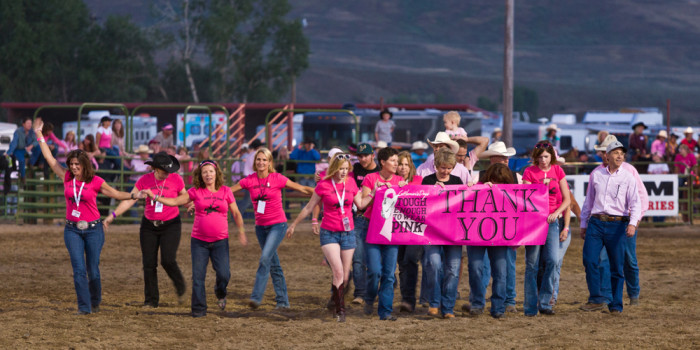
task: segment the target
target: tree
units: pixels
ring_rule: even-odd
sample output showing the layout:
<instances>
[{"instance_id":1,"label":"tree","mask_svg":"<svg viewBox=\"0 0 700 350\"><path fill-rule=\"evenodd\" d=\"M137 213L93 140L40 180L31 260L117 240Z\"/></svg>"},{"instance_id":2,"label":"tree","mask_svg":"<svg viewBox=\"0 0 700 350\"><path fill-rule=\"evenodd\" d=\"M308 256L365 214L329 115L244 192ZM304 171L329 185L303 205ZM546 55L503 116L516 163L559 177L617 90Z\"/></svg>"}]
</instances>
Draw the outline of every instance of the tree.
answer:
<instances>
[{"instance_id":1,"label":"tree","mask_svg":"<svg viewBox=\"0 0 700 350\"><path fill-rule=\"evenodd\" d=\"M285 19L291 8L287 0L213 0L206 2L199 0L184 0L179 8L170 0L156 6L156 13L163 18L169 18L178 23L178 34L173 41L180 62L170 62L169 69L182 65L195 103L199 97L197 92L203 88L211 91L212 98L218 101L235 100L244 102L253 101L276 101L289 89L292 80L308 67L309 43L303 34L301 21ZM210 86L203 87L192 66L202 66L201 72L208 70L211 77L207 82ZM167 26L161 24L161 30L167 30Z\"/></svg>"},{"instance_id":2,"label":"tree","mask_svg":"<svg viewBox=\"0 0 700 350\"><path fill-rule=\"evenodd\" d=\"M513 111L527 111L530 116L534 118L537 116L537 112L539 105L538 95L536 91L532 89L525 87L519 86L515 86L513 90Z\"/></svg>"},{"instance_id":3,"label":"tree","mask_svg":"<svg viewBox=\"0 0 700 350\"><path fill-rule=\"evenodd\" d=\"M0 88L3 100L72 102L79 101L137 101L146 99L153 90L153 79L147 74L154 71L152 56L152 44L147 35L125 18L108 18L103 27L91 19L84 3L78 0L0 0Z\"/></svg>"},{"instance_id":4,"label":"tree","mask_svg":"<svg viewBox=\"0 0 700 350\"><path fill-rule=\"evenodd\" d=\"M488 98L483 96L479 96L477 100L477 107L481 108L488 111L496 111L498 108L498 104Z\"/></svg>"}]
</instances>

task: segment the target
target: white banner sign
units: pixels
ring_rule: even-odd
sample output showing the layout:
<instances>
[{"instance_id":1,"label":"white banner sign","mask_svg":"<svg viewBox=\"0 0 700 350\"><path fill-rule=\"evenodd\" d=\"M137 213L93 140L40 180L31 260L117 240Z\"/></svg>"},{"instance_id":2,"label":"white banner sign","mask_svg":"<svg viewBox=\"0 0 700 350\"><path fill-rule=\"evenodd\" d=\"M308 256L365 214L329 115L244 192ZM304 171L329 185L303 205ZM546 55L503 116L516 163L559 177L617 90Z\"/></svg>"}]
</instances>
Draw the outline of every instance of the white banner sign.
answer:
<instances>
[{"instance_id":1,"label":"white banner sign","mask_svg":"<svg viewBox=\"0 0 700 350\"><path fill-rule=\"evenodd\" d=\"M679 204L678 179L678 175L652 175L644 174L640 176L646 188L649 199L649 207L645 213L645 217L652 216L677 216ZM584 201L589 179L589 175L567 175L566 178L577 202L582 208Z\"/></svg>"}]
</instances>

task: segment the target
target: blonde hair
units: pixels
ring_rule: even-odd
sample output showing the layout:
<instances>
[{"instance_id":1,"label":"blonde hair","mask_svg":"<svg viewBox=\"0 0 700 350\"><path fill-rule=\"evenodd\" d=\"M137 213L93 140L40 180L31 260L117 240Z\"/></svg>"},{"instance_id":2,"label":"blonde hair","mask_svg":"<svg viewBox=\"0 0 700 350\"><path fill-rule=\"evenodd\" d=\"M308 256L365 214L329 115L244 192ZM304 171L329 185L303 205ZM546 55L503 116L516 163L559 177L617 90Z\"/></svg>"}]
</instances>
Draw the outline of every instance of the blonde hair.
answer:
<instances>
[{"instance_id":1,"label":"blonde hair","mask_svg":"<svg viewBox=\"0 0 700 350\"><path fill-rule=\"evenodd\" d=\"M330 163L325 176L324 179L329 179L333 177L339 171L341 166L345 163L348 163L349 168L349 170L351 165L349 159L343 158L338 157L345 154L339 153L335 155L334 156Z\"/></svg>"},{"instance_id":2,"label":"blonde hair","mask_svg":"<svg viewBox=\"0 0 700 350\"><path fill-rule=\"evenodd\" d=\"M435 168L441 165L447 165L453 168L457 165L455 153L451 151L448 147L444 147L439 149L435 152L434 161Z\"/></svg>"},{"instance_id":3,"label":"blonde hair","mask_svg":"<svg viewBox=\"0 0 700 350\"><path fill-rule=\"evenodd\" d=\"M413 162L412 161L411 153L407 151L403 151L398 154L398 163L401 164L403 158L408 160L409 167L410 169L407 177L405 180L409 182L413 181L413 179L416 173L416 169Z\"/></svg>"},{"instance_id":4,"label":"blonde hair","mask_svg":"<svg viewBox=\"0 0 700 350\"><path fill-rule=\"evenodd\" d=\"M449 111L443 115L443 119L444 118L447 120L455 122L457 124L459 124L461 120L461 118L460 114L456 111Z\"/></svg>"},{"instance_id":5,"label":"blonde hair","mask_svg":"<svg viewBox=\"0 0 700 350\"><path fill-rule=\"evenodd\" d=\"M258 154L262 153L268 160L269 161L268 166L268 173L272 173L276 172L274 166L274 161L273 156L271 152L268 148L262 147L255 152L254 157L254 162L258 155Z\"/></svg>"}]
</instances>

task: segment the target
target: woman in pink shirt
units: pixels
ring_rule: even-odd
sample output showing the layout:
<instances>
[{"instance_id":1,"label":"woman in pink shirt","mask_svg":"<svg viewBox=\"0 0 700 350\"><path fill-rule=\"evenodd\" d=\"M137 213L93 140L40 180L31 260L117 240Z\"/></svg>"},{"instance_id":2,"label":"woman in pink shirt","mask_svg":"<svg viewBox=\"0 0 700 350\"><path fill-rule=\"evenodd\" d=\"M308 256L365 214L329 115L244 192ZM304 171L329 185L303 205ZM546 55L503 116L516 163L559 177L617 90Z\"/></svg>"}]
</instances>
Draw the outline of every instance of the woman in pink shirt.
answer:
<instances>
[{"instance_id":1,"label":"woman in pink shirt","mask_svg":"<svg viewBox=\"0 0 700 350\"><path fill-rule=\"evenodd\" d=\"M35 126L35 130L42 154L50 167L58 177L64 180L64 193L66 200L66 225L64 229L64 240L69 253L73 272L73 278L77 296L79 315L84 315L99 311L99 306L101 302L101 283L99 267L99 262L101 250L104 243L104 231L96 203L97 194L101 193L111 198L122 200L129 199L132 194L118 191L110 186L101 178L95 175L95 171L86 152L79 150L71 151L67 156L68 169L63 168L53 156L42 134L43 123L39 122Z\"/></svg>"},{"instance_id":2,"label":"woman in pink shirt","mask_svg":"<svg viewBox=\"0 0 700 350\"><path fill-rule=\"evenodd\" d=\"M570 192L563 169L558 165L554 164L557 158L554 148L550 142L545 140L537 143L534 148L532 158L534 165L525 169L523 176L523 184L543 184L547 186L549 195L549 214L547 220L549 227L545 246L526 246L526 266L524 292L524 312L526 316L536 316L538 312L547 315L553 315L554 311L550 303L554 289L554 276L559 258L559 242L565 240L568 236L568 232L559 232L558 218L570 206ZM536 285L539 266L540 249L544 249L543 256L545 260L544 269L541 286Z\"/></svg>"},{"instance_id":3,"label":"woman in pink shirt","mask_svg":"<svg viewBox=\"0 0 700 350\"><path fill-rule=\"evenodd\" d=\"M354 233L354 223L352 211L353 202L361 210L368 204L370 197L363 202L360 192L354 180L348 177L350 166L350 155L341 153L335 155L331 161L325 175L317 185L311 199L287 230L287 238L292 236L296 227L302 219L306 218L319 203L323 203L324 211L320 231L317 224L312 226L314 234L319 235L323 253L333 273L332 284L332 295L335 306L337 322L345 322L344 288L348 282L352 259L356 245Z\"/></svg>"},{"instance_id":4,"label":"woman in pink shirt","mask_svg":"<svg viewBox=\"0 0 700 350\"><path fill-rule=\"evenodd\" d=\"M310 195L314 192L313 188L303 186L293 182L283 175L275 172L272 153L266 148L259 148L254 154L254 167L256 172L248 176L232 187L233 192L243 189L249 190L255 213L256 235L262 251L253 291L250 298L249 305L252 309L258 308L261 304L269 276L271 276L276 295L276 308L289 308L289 302L287 292L286 283L277 253L277 249L281 243L287 229L287 218L282 206L282 189L288 189L295 190Z\"/></svg>"},{"instance_id":5,"label":"woman in pink shirt","mask_svg":"<svg viewBox=\"0 0 700 350\"><path fill-rule=\"evenodd\" d=\"M174 284L179 304L184 304L185 284L183 275L177 263L176 257L181 235L181 226L180 213L178 207L165 206L161 203L146 199L144 214L139 231L144 278L144 306L155 308L159 307L159 295L157 269L159 249L161 257L161 265L164 269ZM159 196L170 198L187 195L183 180L177 173L180 165L177 159L163 152L154 155L152 160L144 162L154 170L140 177L131 191L132 196L137 196L140 191L148 189ZM131 208L138 200L130 199L121 202L113 212L105 220L104 224L106 229L116 217L121 215Z\"/></svg>"},{"instance_id":6,"label":"woman in pink shirt","mask_svg":"<svg viewBox=\"0 0 700 350\"><path fill-rule=\"evenodd\" d=\"M184 193L175 198L168 198L148 188L142 191L156 202L173 207L194 203L195 213L195 218L191 236L192 278L192 290L191 313L192 317L201 317L206 316L207 308L205 288L206 271L209 260L213 261L212 266L216 274L215 294L218 300L219 309L224 310L226 306L227 286L230 279L229 251L228 212L230 211L239 230L239 241L243 246L247 245L247 239L245 235L243 220L237 206L231 189L227 186L223 185L224 181L223 174L217 163L211 160L203 160L193 174L194 186Z\"/></svg>"}]
</instances>

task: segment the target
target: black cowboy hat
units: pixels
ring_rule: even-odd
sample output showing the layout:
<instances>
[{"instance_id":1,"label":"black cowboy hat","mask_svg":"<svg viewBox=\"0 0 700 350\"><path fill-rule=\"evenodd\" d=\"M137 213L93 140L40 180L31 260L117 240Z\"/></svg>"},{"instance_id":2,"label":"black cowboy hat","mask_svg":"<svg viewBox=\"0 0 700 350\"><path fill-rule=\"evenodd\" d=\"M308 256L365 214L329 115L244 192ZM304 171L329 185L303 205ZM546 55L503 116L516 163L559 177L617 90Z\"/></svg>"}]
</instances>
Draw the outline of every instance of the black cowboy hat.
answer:
<instances>
[{"instance_id":1,"label":"black cowboy hat","mask_svg":"<svg viewBox=\"0 0 700 350\"><path fill-rule=\"evenodd\" d=\"M180 168L180 164L176 157L170 155L165 152L160 152L153 155L153 159L148 161L144 162L144 164L151 165L152 167L161 169L169 173L176 173Z\"/></svg>"},{"instance_id":2,"label":"black cowboy hat","mask_svg":"<svg viewBox=\"0 0 700 350\"><path fill-rule=\"evenodd\" d=\"M639 123L635 123L632 127L633 131L637 126L643 126L645 130L646 129L649 128L642 122L637 122Z\"/></svg>"},{"instance_id":3,"label":"black cowboy hat","mask_svg":"<svg viewBox=\"0 0 700 350\"><path fill-rule=\"evenodd\" d=\"M383 114L388 114L390 115L390 119L394 118L393 117L393 113L390 110L385 108L386 109L383 109L379 114L380 119Z\"/></svg>"}]
</instances>

